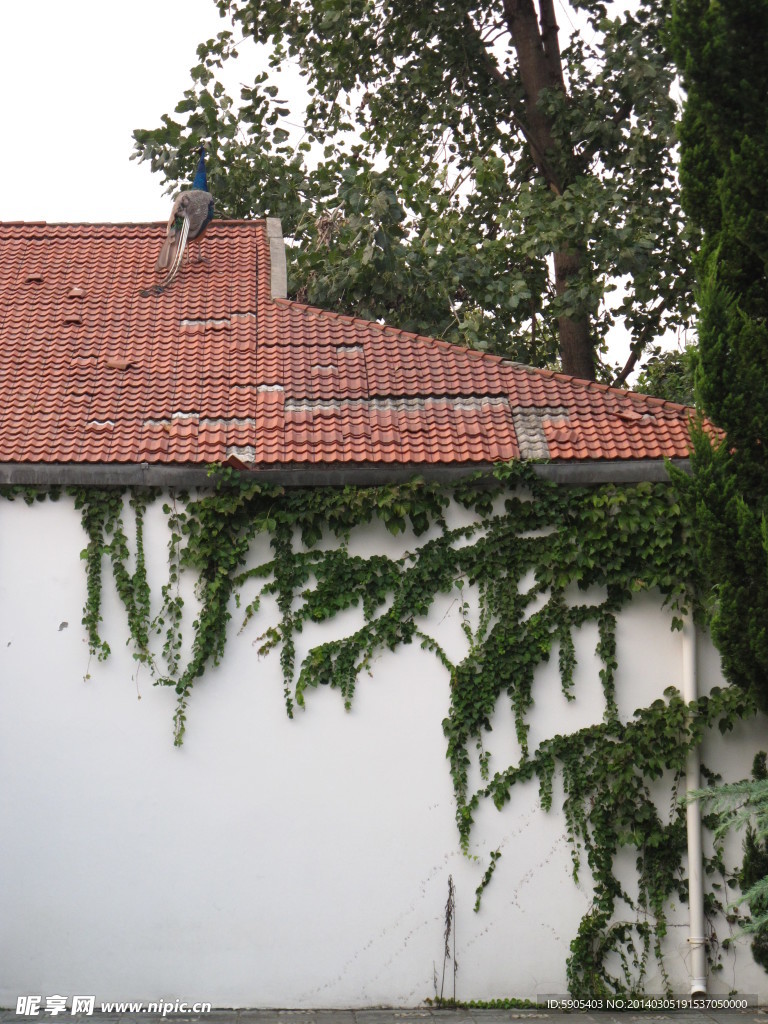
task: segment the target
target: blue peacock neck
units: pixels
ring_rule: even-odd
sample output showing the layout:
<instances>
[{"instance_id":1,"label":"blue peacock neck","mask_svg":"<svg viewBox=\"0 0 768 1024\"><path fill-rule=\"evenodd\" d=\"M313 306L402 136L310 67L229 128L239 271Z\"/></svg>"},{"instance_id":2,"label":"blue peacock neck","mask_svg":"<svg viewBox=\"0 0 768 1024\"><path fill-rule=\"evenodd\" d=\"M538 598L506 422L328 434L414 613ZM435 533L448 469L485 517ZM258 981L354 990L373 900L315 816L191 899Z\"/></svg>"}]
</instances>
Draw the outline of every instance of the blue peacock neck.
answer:
<instances>
[{"instance_id":1,"label":"blue peacock neck","mask_svg":"<svg viewBox=\"0 0 768 1024\"><path fill-rule=\"evenodd\" d=\"M200 149L200 156L192 186L196 190L208 191L205 163L205 150L203 146Z\"/></svg>"}]
</instances>

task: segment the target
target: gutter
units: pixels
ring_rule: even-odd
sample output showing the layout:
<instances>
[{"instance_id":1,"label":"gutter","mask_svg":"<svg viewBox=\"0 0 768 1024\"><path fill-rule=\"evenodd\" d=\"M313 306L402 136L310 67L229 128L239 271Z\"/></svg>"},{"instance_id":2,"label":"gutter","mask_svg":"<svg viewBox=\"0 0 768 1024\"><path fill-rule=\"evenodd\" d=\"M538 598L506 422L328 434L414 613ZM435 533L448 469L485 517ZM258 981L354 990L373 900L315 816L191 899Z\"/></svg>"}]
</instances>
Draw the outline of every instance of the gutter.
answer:
<instances>
[{"instance_id":1,"label":"gutter","mask_svg":"<svg viewBox=\"0 0 768 1024\"><path fill-rule=\"evenodd\" d=\"M0 463L0 485L37 486L138 486L183 488L212 486L208 466L137 463ZM243 469L243 475L265 483L291 487L326 486L371 486L406 482L417 476L429 481L451 483L479 473L491 476L494 467L492 463L424 464L339 463L339 464L281 466L265 468ZM669 479L665 462L658 460L622 460L613 462L532 463L532 470L540 478L567 486L587 486L608 483L665 482ZM674 459L672 464L686 471L690 469L689 459Z\"/></svg>"},{"instance_id":2,"label":"gutter","mask_svg":"<svg viewBox=\"0 0 768 1024\"><path fill-rule=\"evenodd\" d=\"M698 747L689 750L686 765L686 795L688 799L686 809L689 886L689 935L688 940L691 950L691 995L704 994L707 989L707 969L704 903L701 809L699 800L691 800L691 794L700 788L700 752ZM682 633L682 695L687 704L696 700L698 695L696 658L696 627L689 615L684 622Z\"/></svg>"}]
</instances>

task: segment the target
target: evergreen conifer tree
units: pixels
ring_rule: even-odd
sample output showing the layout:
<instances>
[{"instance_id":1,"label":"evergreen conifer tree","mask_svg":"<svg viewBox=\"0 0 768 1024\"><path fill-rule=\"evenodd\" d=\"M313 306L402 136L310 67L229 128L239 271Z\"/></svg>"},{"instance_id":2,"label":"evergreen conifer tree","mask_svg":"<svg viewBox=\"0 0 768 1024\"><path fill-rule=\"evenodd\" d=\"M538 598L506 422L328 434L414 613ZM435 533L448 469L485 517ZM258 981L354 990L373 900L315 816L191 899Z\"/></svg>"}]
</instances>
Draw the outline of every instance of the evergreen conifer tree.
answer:
<instances>
[{"instance_id":1,"label":"evergreen conifer tree","mask_svg":"<svg viewBox=\"0 0 768 1024\"><path fill-rule=\"evenodd\" d=\"M728 680L754 692L760 706L768 710L768 425L768 104L768 4L763 0L677 0L670 32L687 97L681 126L681 183L683 207L701 242L695 264L699 285L699 351L696 385L700 408L724 434L721 442L701 430L696 435L693 483L683 487L694 518L699 581L710 615L711 629Z\"/></svg>"}]
</instances>

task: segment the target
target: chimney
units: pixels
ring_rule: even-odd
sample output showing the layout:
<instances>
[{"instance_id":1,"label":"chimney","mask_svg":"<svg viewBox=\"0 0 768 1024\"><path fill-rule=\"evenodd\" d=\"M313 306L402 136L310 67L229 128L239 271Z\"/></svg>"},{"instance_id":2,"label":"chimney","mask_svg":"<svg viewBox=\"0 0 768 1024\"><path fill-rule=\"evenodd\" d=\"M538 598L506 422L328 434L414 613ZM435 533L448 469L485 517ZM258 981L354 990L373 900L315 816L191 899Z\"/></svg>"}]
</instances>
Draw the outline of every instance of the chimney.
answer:
<instances>
[{"instance_id":1,"label":"chimney","mask_svg":"<svg viewBox=\"0 0 768 1024\"><path fill-rule=\"evenodd\" d=\"M267 217L266 222L267 236L269 240L270 252L271 284L271 298L287 298L287 278L285 248L280 219Z\"/></svg>"}]
</instances>

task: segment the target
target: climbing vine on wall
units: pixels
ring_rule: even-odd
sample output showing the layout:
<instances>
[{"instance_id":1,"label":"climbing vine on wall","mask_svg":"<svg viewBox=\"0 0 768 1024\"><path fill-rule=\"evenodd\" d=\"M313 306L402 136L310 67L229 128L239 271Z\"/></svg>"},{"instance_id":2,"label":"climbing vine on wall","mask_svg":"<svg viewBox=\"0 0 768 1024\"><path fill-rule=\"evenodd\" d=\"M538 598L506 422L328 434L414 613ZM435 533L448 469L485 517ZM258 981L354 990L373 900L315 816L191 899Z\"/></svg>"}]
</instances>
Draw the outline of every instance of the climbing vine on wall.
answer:
<instances>
[{"instance_id":1,"label":"climbing vine on wall","mask_svg":"<svg viewBox=\"0 0 768 1024\"><path fill-rule=\"evenodd\" d=\"M135 567L132 573L128 570L129 546L123 523L124 503L122 489L79 489L75 494L75 509L80 510L83 527L88 537L88 543L81 555L86 564L87 596L82 622L87 632L91 654L104 661L110 654L109 645L100 637L102 570L102 563L106 555L110 561L117 591L126 609L130 634L134 647L134 657L141 662L152 664L150 649L150 592L147 580L144 545L144 514L149 503L157 494L148 490L131 492L128 505L134 510L135 533Z\"/></svg>"},{"instance_id":2,"label":"climbing vine on wall","mask_svg":"<svg viewBox=\"0 0 768 1024\"><path fill-rule=\"evenodd\" d=\"M415 642L433 653L450 675L450 706L443 724L462 848L468 853L476 810L487 799L501 809L519 782L537 778L543 808L551 807L555 772L563 778L565 815L577 878L585 857L593 884L593 900L571 945L567 976L573 994L621 991L641 985L651 956L663 967L661 952L670 897L684 901L685 822L675 795L688 751L712 725L725 730L755 709L741 690L717 690L688 707L675 689L625 723L619 719L615 693L617 615L634 593L658 590L672 607L675 626L689 608L685 584L690 574L682 517L671 486L658 484L565 488L544 481L530 467L515 465L447 487L416 480L395 486L282 489L219 469L205 493L175 495L163 505L169 533L169 574L153 616L143 544L144 513L155 491L83 488L72 491L86 534L87 599L83 619L92 654L105 659L110 651L100 632L103 565L109 564L126 613L134 656L177 694L174 742L183 743L191 695L197 680L223 657L233 617L259 637L259 653L279 650L287 715L305 707L310 689L324 683L339 691L347 709L353 705L356 683L378 652ZM529 714L535 699L536 669L556 654L564 696L573 699L577 631L591 622L595 630L605 708L601 724L530 746ZM439 594L456 595L466 642L465 656L455 663L427 631L427 616ZM414 543L402 557L353 555L348 544L353 530L375 520L397 535L410 528ZM307 623L324 623L351 606L361 608L363 624L351 634L318 644L297 664L296 637ZM491 775L488 737L500 700L508 702L521 752L517 762ZM181 580L192 574L198 603L189 644L183 644L184 607ZM616 861L625 849L635 850L638 882L631 893L617 878ZM648 787L662 777L670 784L670 810L663 819ZM277 603L279 622L259 630L260 606L268 595ZM469 511L465 526L450 526L447 513L452 502ZM260 535L269 540L269 557L254 565L254 542ZM477 894L477 907L501 854L496 850ZM125 521L131 508L135 538L131 553ZM475 615L468 595L476 595Z\"/></svg>"}]
</instances>

